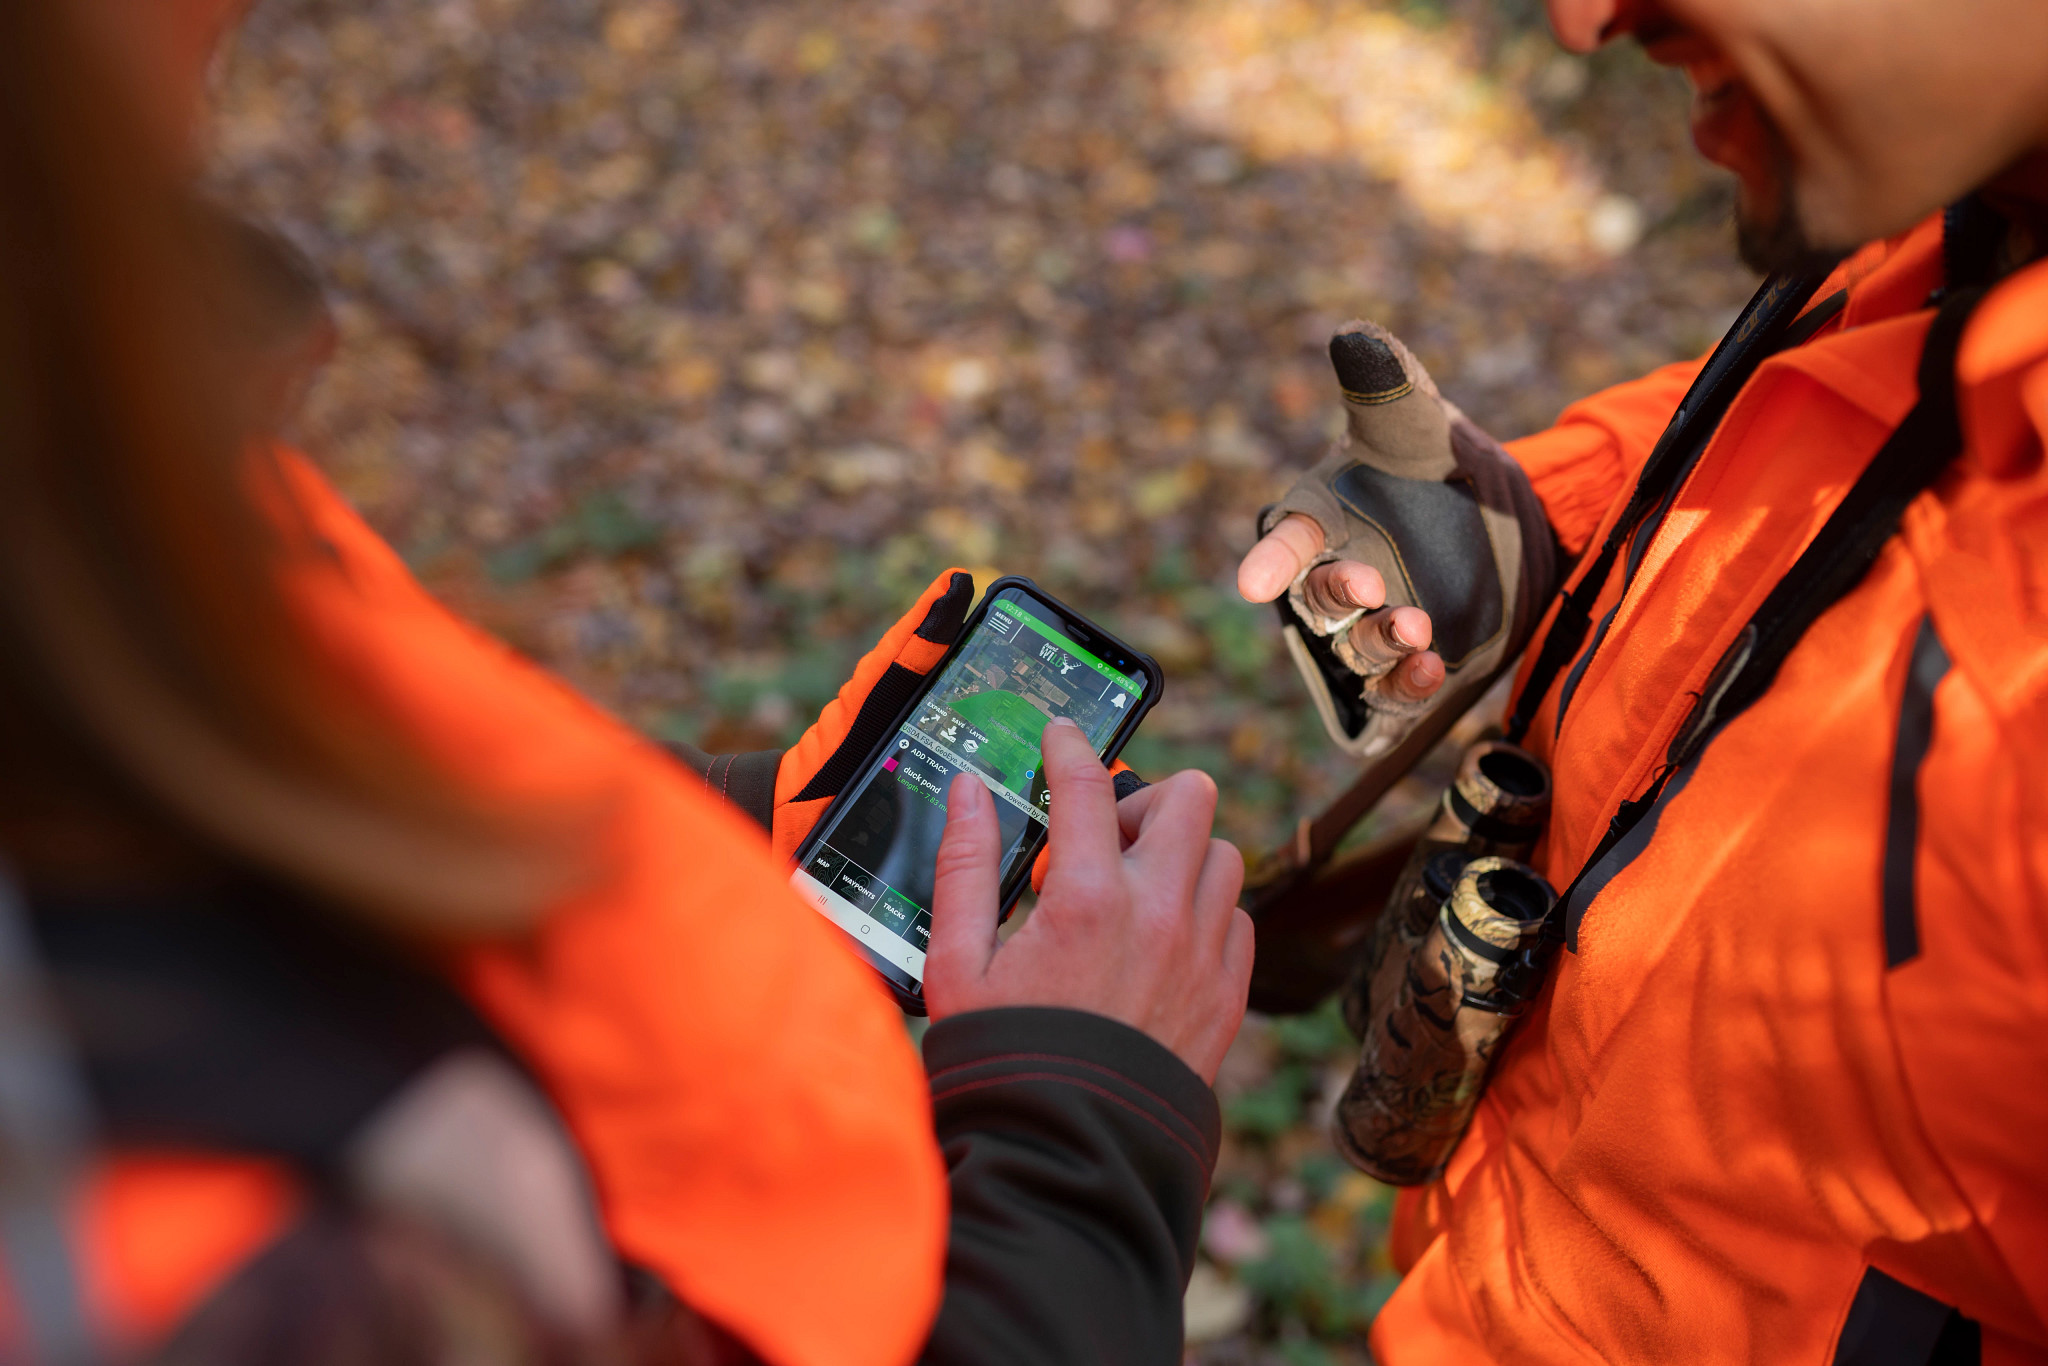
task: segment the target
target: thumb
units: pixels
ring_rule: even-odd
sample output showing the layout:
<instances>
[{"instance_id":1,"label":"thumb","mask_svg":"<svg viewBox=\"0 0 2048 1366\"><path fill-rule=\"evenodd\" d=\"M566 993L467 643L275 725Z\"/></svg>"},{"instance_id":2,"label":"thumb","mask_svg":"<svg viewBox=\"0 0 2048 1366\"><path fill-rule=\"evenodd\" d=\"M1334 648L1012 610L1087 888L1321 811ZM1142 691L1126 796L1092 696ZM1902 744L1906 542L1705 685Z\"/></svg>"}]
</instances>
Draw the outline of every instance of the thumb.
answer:
<instances>
[{"instance_id":1,"label":"thumb","mask_svg":"<svg viewBox=\"0 0 2048 1366\"><path fill-rule=\"evenodd\" d=\"M1287 515L1247 553L1240 565L1237 579L1240 595L1248 602L1266 602L1275 599L1291 585L1297 574L1322 551L1326 541L1322 526L1306 514L1296 512Z\"/></svg>"},{"instance_id":2,"label":"thumb","mask_svg":"<svg viewBox=\"0 0 2048 1366\"><path fill-rule=\"evenodd\" d=\"M999 916L1001 835L993 799L977 776L963 772L955 776L948 793L946 828L936 858L930 939L926 950L925 997L935 1019L948 1012L950 992L981 980L998 946L996 932Z\"/></svg>"}]
</instances>

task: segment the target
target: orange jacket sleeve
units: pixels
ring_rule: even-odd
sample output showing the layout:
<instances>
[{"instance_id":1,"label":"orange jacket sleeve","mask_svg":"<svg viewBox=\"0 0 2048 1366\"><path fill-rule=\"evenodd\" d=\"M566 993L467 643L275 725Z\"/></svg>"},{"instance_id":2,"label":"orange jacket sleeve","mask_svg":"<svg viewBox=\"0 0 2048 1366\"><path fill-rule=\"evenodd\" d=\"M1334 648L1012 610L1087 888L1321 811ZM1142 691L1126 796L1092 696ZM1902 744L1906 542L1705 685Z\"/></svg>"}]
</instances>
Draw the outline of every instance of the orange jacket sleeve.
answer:
<instances>
[{"instance_id":1,"label":"orange jacket sleeve","mask_svg":"<svg viewBox=\"0 0 2048 1366\"><path fill-rule=\"evenodd\" d=\"M1641 378L1599 392L1565 408L1554 427L1505 444L1524 469L1565 552L1575 557L1583 553L1603 515L1640 469L1706 358L1667 365Z\"/></svg>"},{"instance_id":2,"label":"orange jacket sleeve","mask_svg":"<svg viewBox=\"0 0 2048 1366\"><path fill-rule=\"evenodd\" d=\"M285 471L296 505L334 557L291 578L294 600L340 668L458 778L514 800L601 801L595 876L518 941L476 944L453 953L453 976L553 1096L587 1159L609 1234L625 1258L656 1271L680 1297L779 1366L896 1366L915 1354L937 1312L948 1204L922 1068L886 993L830 926L796 899L762 832L663 753L500 644L445 612L303 458L289 457Z\"/></svg>"}]
</instances>

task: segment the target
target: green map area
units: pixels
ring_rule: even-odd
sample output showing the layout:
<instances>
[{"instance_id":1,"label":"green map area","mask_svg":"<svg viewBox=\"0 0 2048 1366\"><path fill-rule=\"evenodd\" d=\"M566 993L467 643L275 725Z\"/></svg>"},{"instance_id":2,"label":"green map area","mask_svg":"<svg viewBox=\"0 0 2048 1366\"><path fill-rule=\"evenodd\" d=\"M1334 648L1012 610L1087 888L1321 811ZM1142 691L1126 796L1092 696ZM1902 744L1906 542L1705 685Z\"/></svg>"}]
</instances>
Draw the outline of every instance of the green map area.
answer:
<instances>
[{"instance_id":1,"label":"green map area","mask_svg":"<svg viewBox=\"0 0 2048 1366\"><path fill-rule=\"evenodd\" d=\"M992 689L954 699L949 708L978 732L979 747L971 757L993 777L1021 796L1028 796L1033 780L1025 775L1039 768L1040 738L1048 718L1047 713L1015 693Z\"/></svg>"},{"instance_id":2,"label":"green map area","mask_svg":"<svg viewBox=\"0 0 2048 1366\"><path fill-rule=\"evenodd\" d=\"M1019 611L993 613L935 684L920 715L904 728L907 739L922 737L941 746L950 763L977 768L987 779L1014 794L1040 819L1045 799L1040 744L1045 724L1054 716L1070 717L1099 746L1116 728L1143 685L1106 666L1065 635ZM906 765L898 774L899 780L912 770Z\"/></svg>"}]
</instances>

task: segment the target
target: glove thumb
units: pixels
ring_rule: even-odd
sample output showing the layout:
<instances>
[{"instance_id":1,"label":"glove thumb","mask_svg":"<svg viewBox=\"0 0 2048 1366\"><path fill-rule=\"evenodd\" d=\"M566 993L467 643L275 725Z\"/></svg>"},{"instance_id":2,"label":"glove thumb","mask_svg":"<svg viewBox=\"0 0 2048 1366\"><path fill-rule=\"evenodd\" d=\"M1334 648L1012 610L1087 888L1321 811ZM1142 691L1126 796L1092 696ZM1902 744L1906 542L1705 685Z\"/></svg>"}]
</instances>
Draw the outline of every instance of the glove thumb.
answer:
<instances>
[{"instance_id":1,"label":"glove thumb","mask_svg":"<svg viewBox=\"0 0 2048 1366\"><path fill-rule=\"evenodd\" d=\"M1409 349L1395 336L1377 324L1354 319L1330 339L1329 352L1346 408L1348 433L1359 449L1353 457L1386 473L1411 479L1442 480L1457 472L1450 442L1449 419L1435 383Z\"/></svg>"}]
</instances>

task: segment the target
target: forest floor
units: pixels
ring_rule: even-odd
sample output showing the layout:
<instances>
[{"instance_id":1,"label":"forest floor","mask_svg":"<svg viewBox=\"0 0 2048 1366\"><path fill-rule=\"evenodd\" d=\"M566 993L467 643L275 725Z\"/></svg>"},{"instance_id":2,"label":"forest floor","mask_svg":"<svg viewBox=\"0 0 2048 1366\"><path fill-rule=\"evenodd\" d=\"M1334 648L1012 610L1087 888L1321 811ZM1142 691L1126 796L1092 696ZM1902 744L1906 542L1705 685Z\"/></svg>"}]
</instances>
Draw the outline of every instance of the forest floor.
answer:
<instances>
[{"instance_id":1,"label":"forest floor","mask_svg":"<svg viewBox=\"0 0 2048 1366\"><path fill-rule=\"evenodd\" d=\"M1145 774L1197 765L1222 779L1221 831L1250 849L1268 846L1346 777L1284 656L1269 609L1242 604L1230 584L1257 514L1321 448L1342 415L1322 347L1336 324L1363 315L1402 334L1456 402L1504 439L1545 426L1568 400L1708 347L1754 287L1730 251L1728 184L1689 149L1682 85L1629 50L1573 58L1549 41L1532 0L612 0L262 0L222 73L218 180L231 198L285 230L323 270L341 325L341 351L311 393L296 434L437 592L646 731L722 750L786 744L836 689L856 656L946 566L1029 575L1157 656L1169 686L1126 757ZM1212 1364L1364 1362L1363 1330L1396 1281L1383 1248L1391 1194L1340 1164L1321 1120L1352 1046L1329 1013L1249 1023L1219 1082L1230 1131L1190 1302L1190 1360ZM1431 798L1418 777L1374 819L1382 826Z\"/></svg>"}]
</instances>

